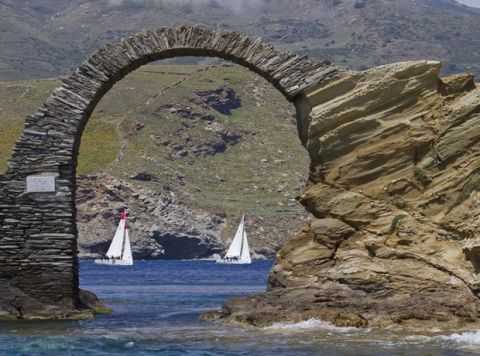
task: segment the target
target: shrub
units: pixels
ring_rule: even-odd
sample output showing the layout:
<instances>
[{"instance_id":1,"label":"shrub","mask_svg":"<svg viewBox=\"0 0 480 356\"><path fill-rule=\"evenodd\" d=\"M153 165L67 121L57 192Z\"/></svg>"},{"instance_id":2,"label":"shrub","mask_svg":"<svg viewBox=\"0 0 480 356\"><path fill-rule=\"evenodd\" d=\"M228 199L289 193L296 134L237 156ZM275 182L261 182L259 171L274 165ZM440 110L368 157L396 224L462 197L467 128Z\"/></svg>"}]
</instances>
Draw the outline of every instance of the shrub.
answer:
<instances>
[{"instance_id":1,"label":"shrub","mask_svg":"<svg viewBox=\"0 0 480 356\"><path fill-rule=\"evenodd\" d=\"M415 167L414 170L414 175L418 182L419 181L422 185L423 187L427 187L432 182L423 169L419 167Z\"/></svg>"},{"instance_id":2,"label":"shrub","mask_svg":"<svg viewBox=\"0 0 480 356\"><path fill-rule=\"evenodd\" d=\"M406 215L400 214L394 217L391 223L390 229L389 232L391 234L395 231L400 220L406 217Z\"/></svg>"}]
</instances>

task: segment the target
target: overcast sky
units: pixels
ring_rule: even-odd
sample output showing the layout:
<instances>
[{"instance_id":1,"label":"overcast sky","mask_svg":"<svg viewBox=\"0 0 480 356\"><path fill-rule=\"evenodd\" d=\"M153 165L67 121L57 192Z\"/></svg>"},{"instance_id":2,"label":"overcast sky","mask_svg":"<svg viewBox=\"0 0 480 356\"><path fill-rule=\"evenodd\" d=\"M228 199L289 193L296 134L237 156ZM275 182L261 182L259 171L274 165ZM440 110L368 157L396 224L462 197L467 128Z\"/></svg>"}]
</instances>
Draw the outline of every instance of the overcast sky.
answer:
<instances>
[{"instance_id":1,"label":"overcast sky","mask_svg":"<svg viewBox=\"0 0 480 356\"><path fill-rule=\"evenodd\" d=\"M480 0L457 0L457 2L470 6L480 8Z\"/></svg>"}]
</instances>

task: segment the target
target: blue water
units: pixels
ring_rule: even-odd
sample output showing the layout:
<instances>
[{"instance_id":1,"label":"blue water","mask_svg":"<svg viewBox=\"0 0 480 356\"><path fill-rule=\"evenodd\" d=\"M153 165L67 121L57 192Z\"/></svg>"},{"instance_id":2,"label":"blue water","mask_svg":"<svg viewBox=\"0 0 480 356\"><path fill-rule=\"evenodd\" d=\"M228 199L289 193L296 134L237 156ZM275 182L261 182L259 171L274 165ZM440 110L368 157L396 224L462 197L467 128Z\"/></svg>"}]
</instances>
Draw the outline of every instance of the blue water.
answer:
<instances>
[{"instance_id":1,"label":"blue water","mask_svg":"<svg viewBox=\"0 0 480 356\"><path fill-rule=\"evenodd\" d=\"M18 322L0 323L0 355L172 355L312 355L446 355L471 354L480 350L480 331L458 335L435 336L421 335L402 335L380 330L367 330L334 328L327 324L313 320L293 325L279 324L267 329L228 325L211 322L199 321L198 316L202 311L220 308L223 302L230 297L265 291L267 275L272 265L272 261L257 261L250 265L219 265L209 261L137 261L133 267L116 267L96 265L89 261L82 261L80 272L82 288L95 292L101 300L114 310L114 314L98 316L97 320L53 322Z\"/></svg>"}]
</instances>

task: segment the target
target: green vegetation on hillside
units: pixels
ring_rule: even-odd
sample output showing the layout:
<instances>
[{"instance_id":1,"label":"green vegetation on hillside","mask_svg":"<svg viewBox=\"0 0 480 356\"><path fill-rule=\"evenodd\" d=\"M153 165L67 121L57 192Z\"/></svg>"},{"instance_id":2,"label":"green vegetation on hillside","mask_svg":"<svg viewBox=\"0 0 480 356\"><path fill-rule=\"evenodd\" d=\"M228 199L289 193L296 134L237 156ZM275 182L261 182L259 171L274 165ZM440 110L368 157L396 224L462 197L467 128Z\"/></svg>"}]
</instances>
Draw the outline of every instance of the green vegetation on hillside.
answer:
<instances>
[{"instance_id":1,"label":"green vegetation on hillside","mask_svg":"<svg viewBox=\"0 0 480 356\"><path fill-rule=\"evenodd\" d=\"M101 121L94 116L84 132L82 139L77 170L77 174L81 175L90 174L104 170L116 157L120 148L120 137L115 123L108 121Z\"/></svg>"},{"instance_id":2,"label":"green vegetation on hillside","mask_svg":"<svg viewBox=\"0 0 480 356\"><path fill-rule=\"evenodd\" d=\"M115 85L99 103L85 129L80 148L77 174L106 173L127 181L139 173L146 172L155 178L150 181L134 181L156 191L173 192L179 200L188 206L226 214L232 224L227 226L227 234L234 229L239 214L244 210L248 216L254 216L262 221L258 226L250 226L253 245L260 239L269 240L271 244L281 244L302 224L298 217L304 215L304 209L293 199L303 188L308 168L308 157L297 136L293 106L270 84L254 73L236 65L194 65L147 65L132 73ZM33 113L59 82L52 80L0 84L3 100L0 112L0 134L10 137L8 142L3 140L0 155L0 169L4 170L14 142L20 133L24 116ZM241 107L232 109L230 115L222 114L202 102L199 92L213 91L219 88L229 88L241 102ZM204 115L206 119L199 119L194 115ZM188 113L183 115L180 109L185 109Z\"/></svg>"},{"instance_id":3,"label":"green vegetation on hillside","mask_svg":"<svg viewBox=\"0 0 480 356\"><path fill-rule=\"evenodd\" d=\"M34 113L43 101L47 99L53 89L60 83L56 80L46 79L42 80L15 82L0 82L0 174L6 170L7 162L11 155L14 144L18 139L22 129L25 116ZM115 158L120 146L120 140L114 120L110 118L103 118L96 113L91 119L82 137L81 154L79 159L78 174L87 174L105 169Z\"/></svg>"},{"instance_id":4,"label":"green vegetation on hillside","mask_svg":"<svg viewBox=\"0 0 480 356\"><path fill-rule=\"evenodd\" d=\"M7 161L11 156L14 143L18 140L22 129L25 116L34 113L42 102L47 99L51 92L59 84L58 80L47 79L43 80L39 80L12 82L0 82L0 174L6 170Z\"/></svg>"},{"instance_id":5,"label":"green vegetation on hillside","mask_svg":"<svg viewBox=\"0 0 480 356\"><path fill-rule=\"evenodd\" d=\"M0 173L4 173L7 167L7 160L11 155L14 143L15 143L19 136L19 134L23 127L23 123L21 120L15 121L17 120L2 120L0 123Z\"/></svg>"}]
</instances>

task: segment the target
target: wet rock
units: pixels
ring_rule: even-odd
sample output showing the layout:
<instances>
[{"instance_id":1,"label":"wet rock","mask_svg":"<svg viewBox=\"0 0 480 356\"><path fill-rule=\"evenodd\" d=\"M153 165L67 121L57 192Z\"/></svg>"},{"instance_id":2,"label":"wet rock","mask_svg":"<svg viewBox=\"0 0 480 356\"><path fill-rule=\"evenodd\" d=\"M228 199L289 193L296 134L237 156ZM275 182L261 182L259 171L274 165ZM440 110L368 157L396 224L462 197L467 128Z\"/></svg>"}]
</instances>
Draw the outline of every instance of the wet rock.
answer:
<instances>
[{"instance_id":1,"label":"wet rock","mask_svg":"<svg viewBox=\"0 0 480 356\"><path fill-rule=\"evenodd\" d=\"M185 235L177 233L176 236L164 231L158 228L151 230L151 237L160 245L165 249L161 259L192 259L207 258L217 254L223 253L225 248L223 244L214 237L198 236L194 236L193 234Z\"/></svg>"},{"instance_id":2,"label":"wet rock","mask_svg":"<svg viewBox=\"0 0 480 356\"><path fill-rule=\"evenodd\" d=\"M134 247L132 253L134 259L164 259L165 249L164 247L152 238L144 238L142 239L137 239Z\"/></svg>"},{"instance_id":3,"label":"wet rock","mask_svg":"<svg viewBox=\"0 0 480 356\"><path fill-rule=\"evenodd\" d=\"M277 248L271 247L262 247L252 252L252 259L258 260L267 259L274 259L276 254Z\"/></svg>"},{"instance_id":4,"label":"wet rock","mask_svg":"<svg viewBox=\"0 0 480 356\"><path fill-rule=\"evenodd\" d=\"M70 301L63 301L59 300L55 305L49 305L28 294L24 293L20 288L12 286L8 281L0 279L0 321L8 321L21 319L26 320L66 319L74 319L76 320L91 319L95 316L95 310L88 305L84 305L79 307L71 305ZM97 298L92 292L87 292L90 296L92 300Z\"/></svg>"},{"instance_id":5,"label":"wet rock","mask_svg":"<svg viewBox=\"0 0 480 356\"><path fill-rule=\"evenodd\" d=\"M88 291L81 289L79 291L79 295L80 303L86 308L93 310L97 313L100 314L110 314L114 311L108 307L103 304L93 292Z\"/></svg>"}]
</instances>

